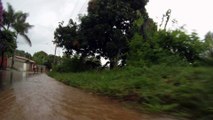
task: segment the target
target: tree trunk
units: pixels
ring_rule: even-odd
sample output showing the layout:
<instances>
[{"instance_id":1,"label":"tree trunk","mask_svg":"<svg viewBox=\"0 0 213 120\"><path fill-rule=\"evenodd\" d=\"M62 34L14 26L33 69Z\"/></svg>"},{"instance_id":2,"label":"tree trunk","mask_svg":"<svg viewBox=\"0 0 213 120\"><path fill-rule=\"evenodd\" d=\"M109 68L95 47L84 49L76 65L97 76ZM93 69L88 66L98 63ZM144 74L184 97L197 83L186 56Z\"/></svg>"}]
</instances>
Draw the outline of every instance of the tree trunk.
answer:
<instances>
[{"instance_id":1,"label":"tree trunk","mask_svg":"<svg viewBox=\"0 0 213 120\"><path fill-rule=\"evenodd\" d=\"M115 58L111 58L110 61L110 69L112 69L116 67L117 63L117 62Z\"/></svg>"}]
</instances>

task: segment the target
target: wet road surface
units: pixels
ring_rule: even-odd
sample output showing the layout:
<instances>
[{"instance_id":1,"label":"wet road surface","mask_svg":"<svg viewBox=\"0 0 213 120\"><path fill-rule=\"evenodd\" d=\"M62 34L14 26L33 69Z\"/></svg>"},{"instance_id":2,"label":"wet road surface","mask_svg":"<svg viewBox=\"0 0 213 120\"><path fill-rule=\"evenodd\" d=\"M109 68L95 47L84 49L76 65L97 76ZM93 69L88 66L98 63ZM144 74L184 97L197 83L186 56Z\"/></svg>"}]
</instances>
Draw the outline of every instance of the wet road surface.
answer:
<instances>
[{"instance_id":1,"label":"wet road surface","mask_svg":"<svg viewBox=\"0 0 213 120\"><path fill-rule=\"evenodd\" d=\"M126 108L114 101L79 90L63 84L51 78L44 74L36 74L36 75L18 72L0 72L0 120L175 120L167 117L152 116L145 114L140 113Z\"/></svg>"}]
</instances>

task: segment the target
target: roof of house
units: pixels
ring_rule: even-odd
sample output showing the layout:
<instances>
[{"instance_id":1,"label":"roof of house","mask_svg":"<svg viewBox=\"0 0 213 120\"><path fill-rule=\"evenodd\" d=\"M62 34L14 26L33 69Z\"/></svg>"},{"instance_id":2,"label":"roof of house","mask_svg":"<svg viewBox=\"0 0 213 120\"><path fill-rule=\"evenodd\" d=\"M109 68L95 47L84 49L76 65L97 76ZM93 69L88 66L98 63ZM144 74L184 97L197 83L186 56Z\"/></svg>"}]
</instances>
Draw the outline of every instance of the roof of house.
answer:
<instances>
[{"instance_id":1,"label":"roof of house","mask_svg":"<svg viewBox=\"0 0 213 120\"><path fill-rule=\"evenodd\" d=\"M32 60L25 57L19 56L15 56L15 60L22 62L27 62L34 63L36 62ZM10 59L12 58L11 56Z\"/></svg>"}]
</instances>

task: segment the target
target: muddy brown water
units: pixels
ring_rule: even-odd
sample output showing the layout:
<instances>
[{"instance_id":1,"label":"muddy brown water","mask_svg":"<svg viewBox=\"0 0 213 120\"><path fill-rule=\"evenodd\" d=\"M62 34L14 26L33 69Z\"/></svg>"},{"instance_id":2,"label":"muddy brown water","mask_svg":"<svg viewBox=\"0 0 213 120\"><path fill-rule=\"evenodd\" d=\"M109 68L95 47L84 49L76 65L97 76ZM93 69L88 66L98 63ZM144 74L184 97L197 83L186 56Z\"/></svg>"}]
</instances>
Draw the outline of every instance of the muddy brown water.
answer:
<instances>
[{"instance_id":1,"label":"muddy brown water","mask_svg":"<svg viewBox=\"0 0 213 120\"><path fill-rule=\"evenodd\" d=\"M166 116L154 116L137 112L138 111L131 110L124 107L122 105L115 101L86 92L80 90L63 84L49 77L45 74L34 74L36 75L20 72L9 72L1 71L0 74L0 120L174 120L176 119Z\"/></svg>"}]
</instances>

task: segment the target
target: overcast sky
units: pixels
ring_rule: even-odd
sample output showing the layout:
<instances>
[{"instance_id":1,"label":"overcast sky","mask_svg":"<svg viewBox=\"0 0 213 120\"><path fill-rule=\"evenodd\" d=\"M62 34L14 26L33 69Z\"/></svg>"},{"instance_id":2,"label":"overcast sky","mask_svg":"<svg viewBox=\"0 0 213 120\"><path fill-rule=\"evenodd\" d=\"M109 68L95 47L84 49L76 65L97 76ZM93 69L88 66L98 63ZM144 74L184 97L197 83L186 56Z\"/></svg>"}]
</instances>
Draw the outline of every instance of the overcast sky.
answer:
<instances>
[{"instance_id":1,"label":"overcast sky","mask_svg":"<svg viewBox=\"0 0 213 120\"><path fill-rule=\"evenodd\" d=\"M89 0L2 0L4 8L6 7L6 3L10 3L16 11L20 10L29 14L27 21L31 24L35 26L29 31L28 35L32 42L32 47L30 47L24 42L23 38L19 37L18 40L18 49L24 50L32 54L39 51L43 50L49 54L54 54L54 46L52 42L54 38L54 29L58 26L58 22L65 21L66 24L70 18L77 19L78 14L86 14L87 8L87 4ZM162 17L168 9L172 9L171 20L175 18L178 22L178 26L184 25L188 32L195 31L198 33L201 38L209 31L213 31L213 14L211 13L213 10L213 0L151 0L146 7L148 11L150 17L154 19L159 25ZM62 55L62 50L58 49L57 51L57 55ZM172 24L169 24L169 27L172 28Z\"/></svg>"}]
</instances>

